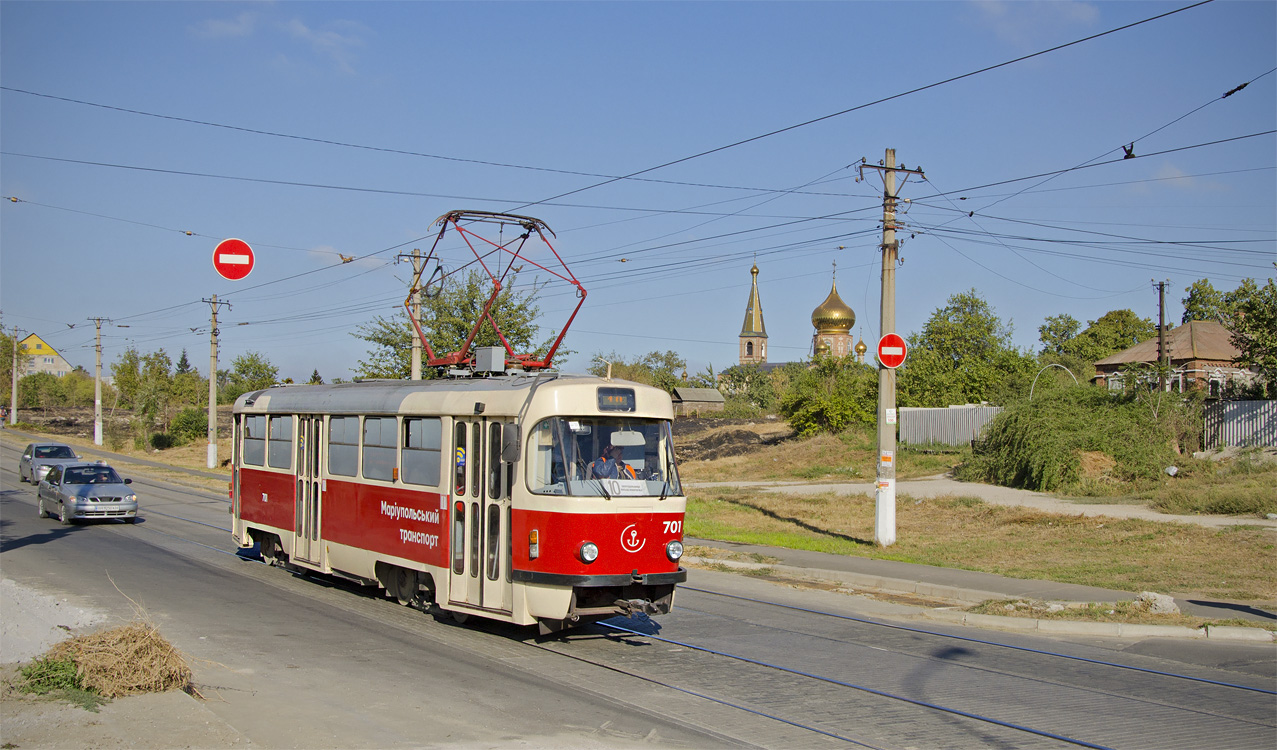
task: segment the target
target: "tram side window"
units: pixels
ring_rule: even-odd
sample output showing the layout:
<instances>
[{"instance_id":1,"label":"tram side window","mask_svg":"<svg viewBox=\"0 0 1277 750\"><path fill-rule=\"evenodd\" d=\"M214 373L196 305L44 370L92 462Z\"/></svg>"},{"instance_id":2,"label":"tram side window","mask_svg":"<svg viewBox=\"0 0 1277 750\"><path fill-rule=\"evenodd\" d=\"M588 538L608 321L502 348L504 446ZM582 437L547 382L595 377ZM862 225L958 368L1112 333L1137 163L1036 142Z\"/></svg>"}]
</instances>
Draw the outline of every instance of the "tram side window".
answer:
<instances>
[{"instance_id":1,"label":"tram side window","mask_svg":"<svg viewBox=\"0 0 1277 750\"><path fill-rule=\"evenodd\" d=\"M254 466L263 466L265 462L266 434L266 417L259 415L251 415L244 418L243 445L243 464Z\"/></svg>"},{"instance_id":2,"label":"tram side window","mask_svg":"<svg viewBox=\"0 0 1277 750\"><path fill-rule=\"evenodd\" d=\"M501 489L502 469L503 465L501 459L502 423L497 422L490 425L489 430L489 447L488 451L489 461L488 496L492 499L500 499L502 495Z\"/></svg>"},{"instance_id":3,"label":"tram side window","mask_svg":"<svg viewBox=\"0 0 1277 750\"><path fill-rule=\"evenodd\" d=\"M358 417L331 417L329 431L328 472L335 475L355 476L356 472L358 455L359 421Z\"/></svg>"},{"instance_id":4,"label":"tram side window","mask_svg":"<svg viewBox=\"0 0 1277 750\"><path fill-rule=\"evenodd\" d=\"M290 415L286 417L272 417L269 421L268 453L267 458L268 465L273 468L286 469L291 469L293 419Z\"/></svg>"},{"instance_id":5,"label":"tram side window","mask_svg":"<svg viewBox=\"0 0 1277 750\"><path fill-rule=\"evenodd\" d=\"M442 433L441 420L437 418L404 418L404 444L402 456L403 469L402 474L403 480L407 483L422 485L439 486L440 476Z\"/></svg>"},{"instance_id":6,"label":"tram side window","mask_svg":"<svg viewBox=\"0 0 1277 750\"><path fill-rule=\"evenodd\" d=\"M393 480L396 466L397 439L396 418L375 418L369 417L364 419L363 446L363 476L368 479L383 480Z\"/></svg>"},{"instance_id":7,"label":"tram side window","mask_svg":"<svg viewBox=\"0 0 1277 750\"><path fill-rule=\"evenodd\" d=\"M466 453L467 449L466 438L466 423L457 423L455 427L455 491L457 495L464 495L466 491Z\"/></svg>"}]
</instances>

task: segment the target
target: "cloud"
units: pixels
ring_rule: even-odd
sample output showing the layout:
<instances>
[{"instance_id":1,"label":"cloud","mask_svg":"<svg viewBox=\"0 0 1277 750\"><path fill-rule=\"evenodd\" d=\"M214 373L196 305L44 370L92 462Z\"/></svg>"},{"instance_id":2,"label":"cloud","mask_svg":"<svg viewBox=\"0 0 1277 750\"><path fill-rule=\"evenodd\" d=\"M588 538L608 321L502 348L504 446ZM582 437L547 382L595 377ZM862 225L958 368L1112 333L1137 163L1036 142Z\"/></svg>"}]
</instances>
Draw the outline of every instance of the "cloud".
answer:
<instances>
[{"instance_id":1,"label":"cloud","mask_svg":"<svg viewBox=\"0 0 1277 750\"><path fill-rule=\"evenodd\" d=\"M237 38L250 36L255 30L259 16L254 12L244 12L230 20L212 19L206 20L191 28L196 35L208 38Z\"/></svg>"},{"instance_id":2,"label":"cloud","mask_svg":"<svg viewBox=\"0 0 1277 750\"><path fill-rule=\"evenodd\" d=\"M297 18L282 25L286 33L310 46L315 54L330 59L342 72L353 73L354 49L364 46L364 38L370 33L366 26L350 21L338 21L328 24L328 30L313 29Z\"/></svg>"},{"instance_id":3,"label":"cloud","mask_svg":"<svg viewBox=\"0 0 1277 750\"><path fill-rule=\"evenodd\" d=\"M1163 164L1154 175L1153 179L1158 180L1157 185L1176 190L1191 190L1197 192L1219 192L1227 190L1227 186L1215 180L1204 180L1198 177L1187 174L1177 167L1171 164Z\"/></svg>"},{"instance_id":4,"label":"cloud","mask_svg":"<svg viewBox=\"0 0 1277 750\"><path fill-rule=\"evenodd\" d=\"M972 4L977 11L979 20L1001 39L1017 47L1028 48L1040 45L1047 36L1058 33L1061 27L1090 27L1099 19L1099 9L1093 4L1072 0L1062 0L1047 2L1008 2L1004 0L976 0Z\"/></svg>"}]
</instances>

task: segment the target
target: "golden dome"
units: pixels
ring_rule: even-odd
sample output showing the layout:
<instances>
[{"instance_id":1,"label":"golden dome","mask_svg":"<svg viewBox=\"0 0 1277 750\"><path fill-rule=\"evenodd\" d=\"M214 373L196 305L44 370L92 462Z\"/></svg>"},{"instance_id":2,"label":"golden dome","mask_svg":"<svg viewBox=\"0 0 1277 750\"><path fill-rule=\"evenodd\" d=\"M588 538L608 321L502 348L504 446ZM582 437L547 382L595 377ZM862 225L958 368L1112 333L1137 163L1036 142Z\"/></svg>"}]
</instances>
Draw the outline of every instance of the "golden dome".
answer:
<instances>
[{"instance_id":1,"label":"golden dome","mask_svg":"<svg viewBox=\"0 0 1277 750\"><path fill-rule=\"evenodd\" d=\"M855 345L854 350L857 354L862 356L866 353L868 348L862 339Z\"/></svg>"},{"instance_id":2,"label":"golden dome","mask_svg":"<svg viewBox=\"0 0 1277 750\"><path fill-rule=\"evenodd\" d=\"M812 323L819 333L838 334L847 334L855 322L855 313L838 295L835 282L828 297L813 312L811 316Z\"/></svg>"},{"instance_id":3,"label":"golden dome","mask_svg":"<svg viewBox=\"0 0 1277 750\"><path fill-rule=\"evenodd\" d=\"M829 343L824 341L820 341L815 348L815 355L828 355L831 350Z\"/></svg>"}]
</instances>

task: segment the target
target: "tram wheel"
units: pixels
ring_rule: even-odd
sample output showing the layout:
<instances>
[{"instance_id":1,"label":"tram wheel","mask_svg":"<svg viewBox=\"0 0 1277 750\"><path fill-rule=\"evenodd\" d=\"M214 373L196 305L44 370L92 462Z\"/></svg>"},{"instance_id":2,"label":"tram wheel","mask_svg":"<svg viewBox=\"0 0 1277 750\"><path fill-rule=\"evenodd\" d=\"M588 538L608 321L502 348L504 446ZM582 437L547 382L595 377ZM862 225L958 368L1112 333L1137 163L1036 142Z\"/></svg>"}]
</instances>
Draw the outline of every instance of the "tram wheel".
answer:
<instances>
[{"instance_id":1,"label":"tram wheel","mask_svg":"<svg viewBox=\"0 0 1277 750\"><path fill-rule=\"evenodd\" d=\"M391 577L391 582L393 586L393 591L389 592L401 605L409 606L417 602L419 591L419 583L416 571L409 570L405 568L396 568Z\"/></svg>"}]
</instances>

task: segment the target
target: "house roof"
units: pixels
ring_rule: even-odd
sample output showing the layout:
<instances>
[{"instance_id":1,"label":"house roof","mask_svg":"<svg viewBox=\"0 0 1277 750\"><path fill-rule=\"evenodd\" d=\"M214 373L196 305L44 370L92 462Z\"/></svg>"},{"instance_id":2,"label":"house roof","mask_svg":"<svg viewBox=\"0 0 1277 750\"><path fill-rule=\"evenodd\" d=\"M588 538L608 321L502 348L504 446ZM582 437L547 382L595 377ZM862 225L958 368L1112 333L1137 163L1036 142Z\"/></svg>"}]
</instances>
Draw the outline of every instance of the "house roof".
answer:
<instances>
[{"instance_id":1,"label":"house roof","mask_svg":"<svg viewBox=\"0 0 1277 750\"><path fill-rule=\"evenodd\" d=\"M1241 356L1240 350L1232 344L1230 331L1221 324L1215 321L1195 320L1182 325L1168 332L1166 336L1170 362L1182 362L1194 360L1235 361ZM1097 368L1116 366L1135 363L1156 363L1158 358L1158 338L1154 337L1095 362Z\"/></svg>"}]
</instances>

